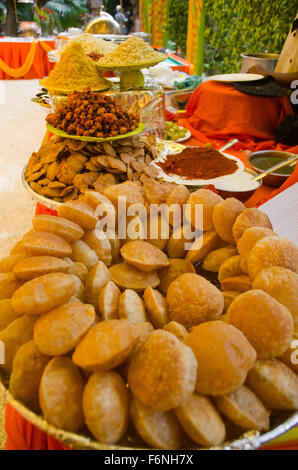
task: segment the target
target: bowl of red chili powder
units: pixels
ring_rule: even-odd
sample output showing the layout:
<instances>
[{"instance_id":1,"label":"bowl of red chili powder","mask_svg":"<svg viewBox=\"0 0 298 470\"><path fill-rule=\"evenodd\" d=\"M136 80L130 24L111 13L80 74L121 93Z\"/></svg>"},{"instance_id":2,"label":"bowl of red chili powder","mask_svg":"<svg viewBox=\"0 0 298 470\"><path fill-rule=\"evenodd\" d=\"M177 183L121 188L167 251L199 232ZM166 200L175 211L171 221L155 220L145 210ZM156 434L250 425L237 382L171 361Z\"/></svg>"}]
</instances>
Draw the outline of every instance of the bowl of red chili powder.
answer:
<instances>
[{"instance_id":1,"label":"bowl of red chili powder","mask_svg":"<svg viewBox=\"0 0 298 470\"><path fill-rule=\"evenodd\" d=\"M225 181L234 177L242 172L244 168L243 163L237 158L231 155L222 153L213 148L208 148L194 147L188 146L178 153L169 154L165 157L155 160L154 164L161 170L161 175L166 180L188 185L199 184L204 185L211 184L211 182Z\"/></svg>"}]
</instances>

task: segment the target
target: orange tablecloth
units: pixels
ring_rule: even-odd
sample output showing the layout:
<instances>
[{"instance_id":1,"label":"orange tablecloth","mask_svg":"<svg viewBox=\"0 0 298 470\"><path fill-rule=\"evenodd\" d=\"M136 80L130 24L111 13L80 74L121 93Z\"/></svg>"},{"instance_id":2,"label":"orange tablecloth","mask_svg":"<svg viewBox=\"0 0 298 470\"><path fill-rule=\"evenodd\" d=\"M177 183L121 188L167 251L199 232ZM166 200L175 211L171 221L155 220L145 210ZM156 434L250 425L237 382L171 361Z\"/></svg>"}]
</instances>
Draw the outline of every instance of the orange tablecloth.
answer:
<instances>
[{"instance_id":1,"label":"orange tablecloth","mask_svg":"<svg viewBox=\"0 0 298 470\"><path fill-rule=\"evenodd\" d=\"M252 150L260 143L264 147L275 148L274 139L274 130L284 119L288 115L294 113L288 96L280 98L259 97L248 95L238 91L232 84L225 84L211 80L200 84L191 97L187 105L186 111L189 117L180 122L191 131L193 136L203 142L207 142L211 140L226 140L237 137L241 142L241 148Z\"/></svg>"},{"instance_id":2,"label":"orange tablecloth","mask_svg":"<svg viewBox=\"0 0 298 470\"><path fill-rule=\"evenodd\" d=\"M55 42L52 40L41 41L37 40L36 45L35 52L32 65L27 73L19 78L26 79L32 79L43 78L49 74L55 64L50 63L48 59L47 52L44 47L44 44L54 50ZM15 69L20 68L24 63L29 53L32 42L9 42L11 41L4 42L0 41L0 58L8 67ZM0 63L0 79L13 79L10 75L2 71Z\"/></svg>"}]
</instances>

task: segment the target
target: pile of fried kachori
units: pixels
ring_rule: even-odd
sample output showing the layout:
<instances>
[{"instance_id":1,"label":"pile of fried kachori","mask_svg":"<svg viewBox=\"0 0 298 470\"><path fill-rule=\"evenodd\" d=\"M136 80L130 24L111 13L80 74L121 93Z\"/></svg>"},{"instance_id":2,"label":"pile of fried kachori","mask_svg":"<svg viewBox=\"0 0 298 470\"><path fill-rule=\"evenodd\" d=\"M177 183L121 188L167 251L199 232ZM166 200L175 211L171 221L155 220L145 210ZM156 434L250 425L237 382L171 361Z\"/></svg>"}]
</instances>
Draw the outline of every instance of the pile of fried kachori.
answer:
<instances>
[{"instance_id":1,"label":"pile of fried kachori","mask_svg":"<svg viewBox=\"0 0 298 470\"><path fill-rule=\"evenodd\" d=\"M36 412L40 410L47 421L59 428L74 432L89 432L102 443L121 445L128 432L131 445L170 449L218 446L231 437L230 429L236 426L238 433L249 430L264 431L269 430L271 414L298 409L297 351L293 346L298 337L298 250L294 243L275 234L267 216L258 209L248 208L234 198L223 199L209 190L201 189L190 195L186 187L174 185L165 185L146 177L142 182L130 181L103 188L102 192L86 191L84 200L66 202L58 208L58 216L35 215L32 229L12 249L10 255L0 261L0 339L5 345L5 364L1 366L10 376L9 387L12 394ZM97 206L113 207L115 218L117 198L124 195L128 209L134 203L145 205L147 214L151 203L187 205L186 217L181 228L181 217L169 217L170 223L160 214L145 220L158 231L156 237L146 235L142 218L129 216L126 224L133 223L134 233L120 240L118 230L97 230ZM203 204L203 219L196 223L195 203ZM219 288L208 280L209 273L217 275Z\"/></svg>"}]
</instances>

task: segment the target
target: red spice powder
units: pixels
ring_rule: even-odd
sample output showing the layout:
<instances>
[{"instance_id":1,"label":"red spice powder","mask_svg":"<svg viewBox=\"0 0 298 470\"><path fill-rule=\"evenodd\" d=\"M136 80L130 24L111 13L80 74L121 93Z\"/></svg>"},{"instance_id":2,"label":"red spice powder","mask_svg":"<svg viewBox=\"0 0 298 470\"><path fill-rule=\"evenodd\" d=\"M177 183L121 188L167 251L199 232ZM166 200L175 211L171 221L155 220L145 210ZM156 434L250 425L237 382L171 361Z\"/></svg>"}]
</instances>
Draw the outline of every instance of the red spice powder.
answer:
<instances>
[{"instance_id":1,"label":"red spice powder","mask_svg":"<svg viewBox=\"0 0 298 470\"><path fill-rule=\"evenodd\" d=\"M237 163L233 160L227 158L215 149L209 148L191 147L187 147L177 154L168 155L166 161L157 163L164 172L169 175L176 175L190 179L202 179L206 180L216 178L225 175L234 173L237 169Z\"/></svg>"}]
</instances>

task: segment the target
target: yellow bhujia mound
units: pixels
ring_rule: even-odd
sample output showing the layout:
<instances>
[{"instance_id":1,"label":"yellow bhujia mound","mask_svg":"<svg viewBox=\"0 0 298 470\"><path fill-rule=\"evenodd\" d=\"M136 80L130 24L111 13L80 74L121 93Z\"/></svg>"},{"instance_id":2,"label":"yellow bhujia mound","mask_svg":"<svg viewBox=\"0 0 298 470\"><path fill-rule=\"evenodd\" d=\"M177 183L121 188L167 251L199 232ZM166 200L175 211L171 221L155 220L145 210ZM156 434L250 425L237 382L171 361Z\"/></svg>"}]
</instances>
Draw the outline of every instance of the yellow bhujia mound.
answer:
<instances>
[{"instance_id":1,"label":"yellow bhujia mound","mask_svg":"<svg viewBox=\"0 0 298 470\"><path fill-rule=\"evenodd\" d=\"M86 56L80 43L73 43L64 50L59 61L49 75L49 77L43 80L43 86L54 89L70 91L82 91L87 87L94 90L104 90L110 88L110 82L102 77L97 67L90 57Z\"/></svg>"}]
</instances>

